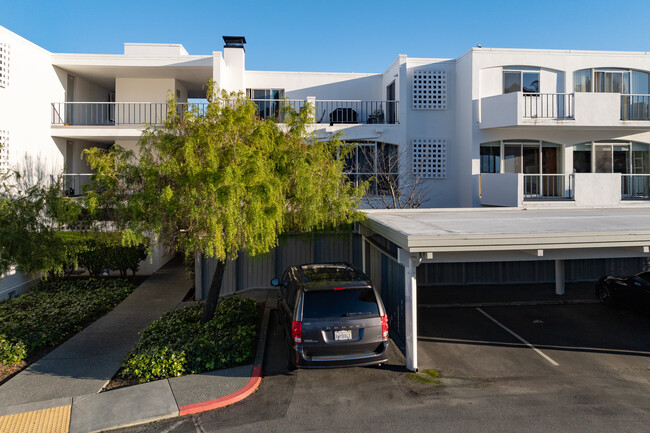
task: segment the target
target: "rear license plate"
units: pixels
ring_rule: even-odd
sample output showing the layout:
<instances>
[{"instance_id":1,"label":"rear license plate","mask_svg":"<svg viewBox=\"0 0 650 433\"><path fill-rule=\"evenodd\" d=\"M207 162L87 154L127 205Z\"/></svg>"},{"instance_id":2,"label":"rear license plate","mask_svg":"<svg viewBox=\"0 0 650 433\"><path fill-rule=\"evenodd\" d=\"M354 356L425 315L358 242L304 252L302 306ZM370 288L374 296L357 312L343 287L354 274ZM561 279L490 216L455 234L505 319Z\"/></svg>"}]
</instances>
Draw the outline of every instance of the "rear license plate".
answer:
<instances>
[{"instance_id":1,"label":"rear license plate","mask_svg":"<svg viewBox=\"0 0 650 433\"><path fill-rule=\"evenodd\" d=\"M334 332L334 336L336 341L349 340L353 339L352 338L351 330L340 330Z\"/></svg>"}]
</instances>

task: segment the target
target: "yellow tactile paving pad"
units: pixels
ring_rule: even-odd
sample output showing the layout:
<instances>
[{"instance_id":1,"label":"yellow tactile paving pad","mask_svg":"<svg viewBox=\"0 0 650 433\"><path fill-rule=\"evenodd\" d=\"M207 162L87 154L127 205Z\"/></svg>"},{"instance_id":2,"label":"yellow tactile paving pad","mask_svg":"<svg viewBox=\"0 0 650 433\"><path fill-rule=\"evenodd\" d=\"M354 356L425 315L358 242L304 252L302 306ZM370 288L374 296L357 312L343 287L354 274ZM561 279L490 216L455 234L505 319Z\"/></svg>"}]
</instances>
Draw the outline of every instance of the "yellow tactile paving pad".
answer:
<instances>
[{"instance_id":1,"label":"yellow tactile paving pad","mask_svg":"<svg viewBox=\"0 0 650 433\"><path fill-rule=\"evenodd\" d=\"M0 417L0 433L68 433L70 421L71 405L58 407L5 416Z\"/></svg>"}]
</instances>

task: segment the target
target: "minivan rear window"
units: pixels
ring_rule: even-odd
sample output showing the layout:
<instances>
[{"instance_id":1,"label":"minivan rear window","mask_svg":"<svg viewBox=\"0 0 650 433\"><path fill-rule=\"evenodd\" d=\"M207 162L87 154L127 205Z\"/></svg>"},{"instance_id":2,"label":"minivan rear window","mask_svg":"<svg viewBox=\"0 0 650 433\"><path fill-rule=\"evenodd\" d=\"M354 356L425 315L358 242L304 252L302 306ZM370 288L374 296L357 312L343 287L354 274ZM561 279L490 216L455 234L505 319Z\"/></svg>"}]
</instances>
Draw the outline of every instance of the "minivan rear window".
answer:
<instances>
[{"instance_id":1,"label":"minivan rear window","mask_svg":"<svg viewBox=\"0 0 650 433\"><path fill-rule=\"evenodd\" d=\"M372 288L360 288L356 289L335 290L319 291L310 291L304 292L303 319L311 319L337 317L353 317L374 316L379 315L379 309L375 295Z\"/></svg>"}]
</instances>

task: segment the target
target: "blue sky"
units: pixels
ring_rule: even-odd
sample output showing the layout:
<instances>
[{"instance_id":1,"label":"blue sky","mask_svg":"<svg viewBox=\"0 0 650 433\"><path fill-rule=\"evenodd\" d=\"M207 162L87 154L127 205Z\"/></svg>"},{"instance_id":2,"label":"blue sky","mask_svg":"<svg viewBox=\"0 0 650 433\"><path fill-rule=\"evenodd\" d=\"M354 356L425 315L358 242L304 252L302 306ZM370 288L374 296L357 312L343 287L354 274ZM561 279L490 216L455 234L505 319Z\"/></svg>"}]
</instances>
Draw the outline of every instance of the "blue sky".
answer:
<instances>
[{"instance_id":1,"label":"blue sky","mask_svg":"<svg viewBox=\"0 0 650 433\"><path fill-rule=\"evenodd\" d=\"M186 1L148 0L64 0L56 1L6 0L0 7L0 25L53 52L121 54L124 42L182 43L190 54L208 54L223 49L222 35L244 35L247 39L247 70L330 71L339 72L383 72L400 53L413 57L456 58L478 43L486 47L598 50L650 51L650 34L648 23L650 4L647 0L627 0L623 3L575 0L530 2L518 0L481 2L461 0L434 1L330 0L319 2L308 0L297 1L215 0Z\"/></svg>"}]
</instances>

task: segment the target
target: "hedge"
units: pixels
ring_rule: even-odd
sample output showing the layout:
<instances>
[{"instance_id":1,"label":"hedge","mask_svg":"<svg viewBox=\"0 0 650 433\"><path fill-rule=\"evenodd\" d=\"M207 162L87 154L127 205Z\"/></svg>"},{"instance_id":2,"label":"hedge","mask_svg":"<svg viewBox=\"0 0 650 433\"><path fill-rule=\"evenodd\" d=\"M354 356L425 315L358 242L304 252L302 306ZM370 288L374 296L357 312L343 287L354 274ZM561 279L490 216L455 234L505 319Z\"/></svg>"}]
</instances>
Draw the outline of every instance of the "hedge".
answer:
<instances>
[{"instance_id":1,"label":"hedge","mask_svg":"<svg viewBox=\"0 0 650 433\"><path fill-rule=\"evenodd\" d=\"M128 296L136 287L129 282L121 279L108 279L98 280L90 279L87 280L42 281L27 293L0 303L0 363L6 366L14 365L20 362L35 351L59 345L72 335L97 319L113 308Z\"/></svg>"},{"instance_id":2,"label":"hedge","mask_svg":"<svg viewBox=\"0 0 650 433\"><path fill-rule=\"evenodd\" d=\"M128 269L135 275L139 267L139 263L147 257L146 244L140 243L129 246L122 245L121 233L93 233L71 232L58 232L57 236L61 245L58 263L49 271L49 275L61 275L66 269L85 268L92 277L100 277L103 269L118 270L122 277L126 277Z\"/></svg>"},{"instance_id":3,"label":"hedge","mask_svg":"<svg viewBox=\"0 0 650 433\"><path fill-rule=\"evenodd\" d=\"M142 382L194 373L198 373L241 365L251 362L256 335L257 313L256 302L252 299L246 299L236 296L220 300L214 318L205 324L201 324L203 304L188 306L166 313L144 330L139 341L125 358L118 376L127 379L135 379Z\"/></svg>"}]
</instances>

